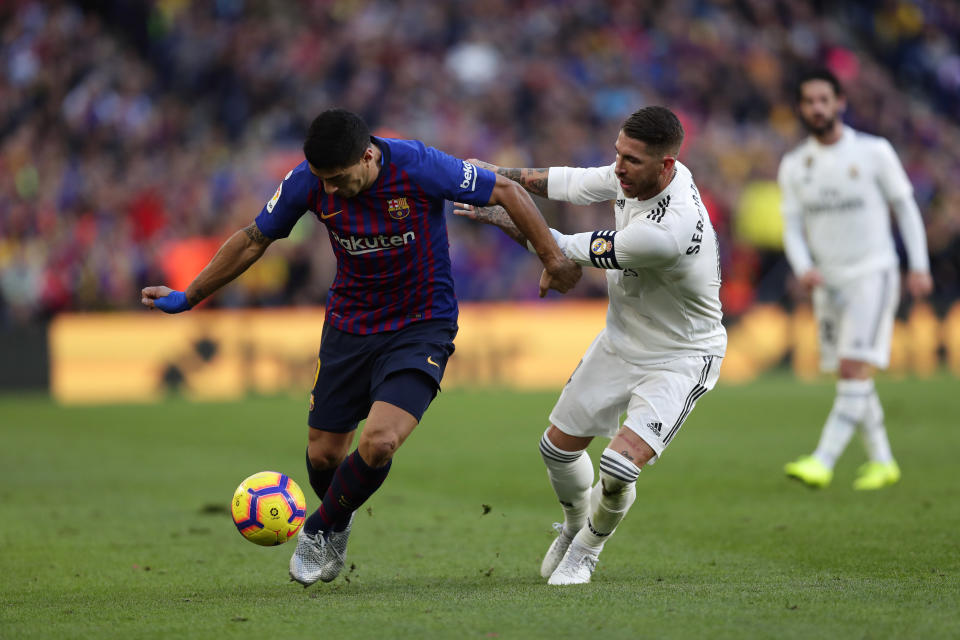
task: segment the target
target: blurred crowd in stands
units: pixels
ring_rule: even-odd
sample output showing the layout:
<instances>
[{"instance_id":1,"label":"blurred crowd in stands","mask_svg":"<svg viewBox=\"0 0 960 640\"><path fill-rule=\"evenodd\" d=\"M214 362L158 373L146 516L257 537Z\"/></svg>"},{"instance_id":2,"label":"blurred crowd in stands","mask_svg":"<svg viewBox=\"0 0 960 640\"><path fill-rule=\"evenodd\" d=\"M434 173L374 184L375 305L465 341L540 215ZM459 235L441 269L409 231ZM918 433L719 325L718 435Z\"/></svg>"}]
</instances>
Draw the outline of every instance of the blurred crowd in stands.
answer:
<instances>
[{"instance_id":1,"label":"blurred crowd in stands","mask_svg":"<svg viewBox=\"0 0 960 640\"><path fill-rule=\"evenodd\" d=\"M0 4L0 325L38 321L65 310L136 309L141 285L164 283L182 289L228 235L253 220L287 171L300 161L302 136L314 114L335 105L361 113L379 134L419 139L460 157L476 157L507 166L603 165L613 161L613 142L623 118L641 105L666 104L680 115L688 134L680 157L693 171L722 241L725 313L733 320L758 300L790 303L794 294L781 247L776 172L780 157L804 136L793 112L792 81L801 67L824 64L839 75L849 94L848 124L891 139L908 171L926 224L936 287L935 302L941 309L960 297L960 4L953 0L845 2L794 0L676 0L670 3L627 0L486 0L482 3L429 0L160 0L40 1L8 0ZM277 242L251 271L211 301L210 306L321 304L334 273L332 254L323 226L306 215L289 240ZM462 300L535 298L539 268L536 260L493 229L450 216L450 232L458 295ZM610 206L576 207L539 201L551 225L568 232L611 226ZM572 295L602 296L605 289L601 273L591 273Z\"/></svg>"}]
</instances>

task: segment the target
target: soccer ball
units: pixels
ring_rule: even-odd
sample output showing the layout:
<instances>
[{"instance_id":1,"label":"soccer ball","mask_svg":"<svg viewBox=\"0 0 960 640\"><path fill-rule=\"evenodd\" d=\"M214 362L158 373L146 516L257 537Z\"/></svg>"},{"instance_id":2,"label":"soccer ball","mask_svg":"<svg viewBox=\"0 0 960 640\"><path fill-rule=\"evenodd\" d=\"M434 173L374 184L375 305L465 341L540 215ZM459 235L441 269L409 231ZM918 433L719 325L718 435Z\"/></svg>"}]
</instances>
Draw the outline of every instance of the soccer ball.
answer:
<instances>
[{"instance_id":1,"label":"soccer ball","mask_svg":"<svg viewBox=\"0 0 960 640\"><path fill-rule=\"evenodd\" d=\"M305 500L303 492L294 481L282 473L270 471L263 471L250 476L239 485L234 494L232 504L232 516L238 531L248 540L262 546L272 546L282 544L298 533L305 520Z\"/></svg>"}]
</instances>

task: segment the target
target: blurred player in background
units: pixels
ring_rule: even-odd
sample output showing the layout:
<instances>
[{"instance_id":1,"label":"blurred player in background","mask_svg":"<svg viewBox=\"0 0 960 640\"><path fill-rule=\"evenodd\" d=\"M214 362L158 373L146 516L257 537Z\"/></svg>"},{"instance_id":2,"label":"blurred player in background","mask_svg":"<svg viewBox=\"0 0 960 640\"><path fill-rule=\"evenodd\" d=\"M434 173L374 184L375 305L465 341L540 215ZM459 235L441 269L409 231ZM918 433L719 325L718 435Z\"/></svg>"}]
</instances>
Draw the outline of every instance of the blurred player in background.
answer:
<instances>
[{"instance_id":1,"label":"blurred player in background","mask_svg":"<svg viewBox=\"0 0 960 640\"><path fill-rule=\"evenodd\" d=\"M311 210L326 226L337 261L337 272L328 297L317 372L310 400L307 466L310 482L322 504L306 521L289 566L291 578L305 585L334 579L342 569L354 512L386 479L395 452L414 429L437 392L457 331L458 308L454 292L444 211L445 200L502 205L532 243L546 268L540 284L541 297L549 287L565 293L580 279L580 267L564 256L530 197L517 183L414 141L372 137L362 118L350 112L336 109L323 112L312 123L304 145L305 160L290 171L253 223L230 237L184 293L158 285L142 289L142 304L173 314L189 309L250 267L274 240L286 237L303 214ZM359 421L367 419L356 450L348 456Z\"/></svg>"},{"instance_id":2,"label":"blurred player in background","mask_svg":"<svg viewBox=\"0 0 960 640\"><path fill-rule=\"evenodd\" d=\"M510 169L479 163L514 180L536 195L582 204L613 201L616 228L567 235L551 230L565 254L579 264L607 270L609 302L606 326L594 340L570 378L550 416L551 423L538 445L552 486L562 506L565 518L543 561L540 573L553 585L589 583L602 548L636 498L635 484L643 465L654 462L674 438L698 399L715 385L726 346L726 332L721 324L720 271L716 235L689 170L676 160L685 133L677 117L665 107L646 107L628 117L615 143L616 161L609 166L593 168ZM523 246L531 247L525 235L502 209L458 206L458 214L498 226ZM594 467L585 449L595 436L612 438L598 463L600 480L592 491Z\"/></svg>"},{"instance_id":3,"label":"blurred player in background","mask_svg":"<svg viewBox=\"0 0 960 640\"><path fill-rule=\"evenodd\" d=\"M803 76L797 86L799 117L812 136L783 157L779 170L779 181L783 196L784 241L787 258L802 287L811 291L818 328L822 370L839 372L836 397L814 453L785 465L786 474L813 487L825 487L831 483L834 465L859 425L870 460L860 468L853 487L863 490L878 489L897 482L902 474L892 455L884 424L884 414L872 380L874 366L882 369L888 365L895 313L900 299L899 261L891 233L889 209L893 209L908 258L907 290L915 300L932 291L923 221L913 196L913 189L892 147L886 139L858 132L841 123L846 101L840 83L831 72L819 69Z\"/></svg>"}]
</instances>

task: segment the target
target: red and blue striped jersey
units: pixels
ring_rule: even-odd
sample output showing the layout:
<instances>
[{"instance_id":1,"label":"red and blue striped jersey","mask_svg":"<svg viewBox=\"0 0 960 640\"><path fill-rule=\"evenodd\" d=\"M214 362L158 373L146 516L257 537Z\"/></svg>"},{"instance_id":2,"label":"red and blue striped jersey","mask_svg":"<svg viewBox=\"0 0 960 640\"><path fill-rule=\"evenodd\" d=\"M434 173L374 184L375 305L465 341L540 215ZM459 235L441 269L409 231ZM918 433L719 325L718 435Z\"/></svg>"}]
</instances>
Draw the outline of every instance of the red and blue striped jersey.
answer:
<instances>
[{"instance_id":1,"label":"red and blue striped jersey","mask_svg":"<svg viewBox=\"0 0 960 640\"><path fill-rule=\"evenodd\" d=\"M255 221L261 232L271 239L286 238L299 218L309 210L326 226L337 261L337 272L327 298L325 322L347 333L368 334L399 329L413 322L431 319L457 320L458 311L451 268L445 216L445 199L483 206L489 203L496 177L494 173L415 141L372 137L382 153L380 173L371 187L350 198L325 193L321 180L311 173L306 160L290 171Z\"/></svg>"}]
</instances>

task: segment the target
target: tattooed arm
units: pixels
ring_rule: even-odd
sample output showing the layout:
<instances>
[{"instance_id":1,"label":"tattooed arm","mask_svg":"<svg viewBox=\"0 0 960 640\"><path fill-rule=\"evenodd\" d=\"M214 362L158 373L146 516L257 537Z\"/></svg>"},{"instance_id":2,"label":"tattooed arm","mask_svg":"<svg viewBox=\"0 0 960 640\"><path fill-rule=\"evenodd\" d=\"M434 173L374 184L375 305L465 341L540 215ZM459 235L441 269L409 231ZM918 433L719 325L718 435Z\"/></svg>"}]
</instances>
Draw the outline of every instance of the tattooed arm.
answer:
<instances>
[{"instance_id":1,"label":"tattooed arm","mask_svg":"<svg viewBox=\"0 0 960 640\"><path fill-rule=\"evenodd\" d=\"M528 246L526 237L516 226L503 207L498 205L478 207L461 203L454 203L454 213L470 219L497 227L512 239L526 249Z\"/></svg>"},{"instance_id":2,"label":"tattooed arm","mask_svg":"<svg viewBox=\"0 0 960 640\"><path fill-rule=\"evenodd\" d=\"M480 160L472 159L469 162L492 171L507 178L517 182L526 189L529 193L547 198L548 193L548 184L549 168L508 168L500 167Z\"/></svg>"},{"instance_id":3,"label":"tattooed arm","mask_svg":"<svg viewBox=\"0 0 960 640\"><path fill-rule=\"evenodd\" d=\"M266 249L273 240L262 233L254 222L244 228L234 233L220 248L204 269L196 277L187 288L185 292L188 308L196 305L221 287L235 279L261 257ZM150 286L142 290L142 304L154 309L156 300L170 294L173 290L165 286Z\"/></svg>"}]
</instances>

